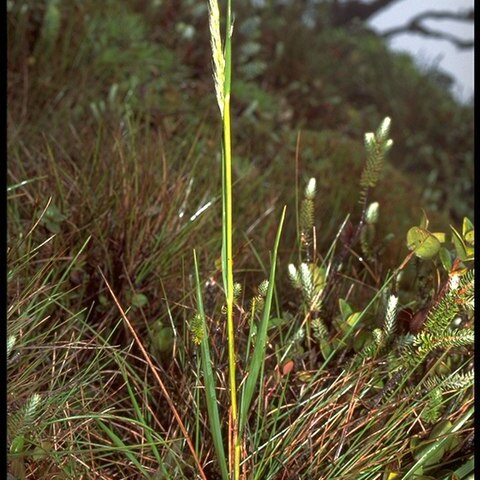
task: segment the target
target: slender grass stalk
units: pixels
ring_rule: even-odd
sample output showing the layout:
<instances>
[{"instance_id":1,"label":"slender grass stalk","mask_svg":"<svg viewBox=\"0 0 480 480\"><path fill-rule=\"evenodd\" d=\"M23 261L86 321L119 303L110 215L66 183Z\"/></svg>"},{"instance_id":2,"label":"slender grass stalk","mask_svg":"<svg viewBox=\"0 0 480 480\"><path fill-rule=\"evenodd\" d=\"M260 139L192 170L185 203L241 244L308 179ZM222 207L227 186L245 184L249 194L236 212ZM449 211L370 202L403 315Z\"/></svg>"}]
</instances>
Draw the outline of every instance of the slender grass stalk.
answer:
<instances>
[{"instance_id":1,"label":"slender grass stalk","mask_svg":"<svg viewBox=\"0 0 480 480\"><path fill-rule=\"evenodd\" d=\"M229 452L230 466L233 458L233 468L231 465L231 477L235 480L240 479L241 441L241 435L247 419L247 415L265 356L266 335L274 291L275 268L279 242L285 215L285 207L283 211L274 247L268 290L262 319L256 340L256 344L249 365L249 373L242 394L240 422L238 416L236 374L235 339L233 317L233 244L232 191L232 165L231 126L230 113L232 30L231 0L227 2L225 41L225 49L222 56L221 50L219 9L217 1L209 0L209 19L216 95L223 122L222 163L223 224L222 268L223 278L226 295L228 348L229 378L231 402L231 423L230 427L231 437L229 444ZM217 447L218 437L215 444L219 459L223 457L221 448ZM218 415L216 408L211 407L212 413ZM211 426L214 432L218 427ZM206 344L207 340L203 340L202 345ZM217 421L211 417L210 422ZM199 284L197 276L197 289ZM231 450L233 445L233 456Z\"/></svg>"},{"instance_id":2,"label":"slender grass stalk","mask_svg":"<svg viewBox=\"0 0 480 480\"><path fill-rule=\"evenodd\" d=\"M232 164L231 141L230 104L231 80L231 38L232 34L231 13L231 0L227 2L225 41L225 51L221 50L220 19L219 9L217 0L209 0L209 21L214 71L214 79L218 105L223 119L222 165L223 223L222 270L226 295L229 368L229 376L231 404L231 425L230 430L232 434L233 456L233 478L238 480L240 472L240 444L238 436L238 419L235 352L233 314L233 231L232 206ZM229 452L229 458L232 459L232 452Z\"/></svg>"},{"instance_id":3,"label":"slender grass stalk","mask_svg":"<svg viewBox=\"0 0 480 480\"><path fill-rule=\"evenodd\" d=\"M232 170L230 104L231 78L231 38L232 34L231 13L231 0L227 1L227 6L225 40L225 52L224 57L225 61L224 84L223 125L224 175L223 179L225 199L224 205L225 209L223 227L225 231L224 238L224 255L222 268L226 273L227 326L228 336L229 368L230 393L231 397L232 441L234 448L234 457L233 478L237 480L240 475L240 443L238 433L238 418L236 376L236 368L233 315L233 231L232 198Z\"/></svg>"}]
</instances>

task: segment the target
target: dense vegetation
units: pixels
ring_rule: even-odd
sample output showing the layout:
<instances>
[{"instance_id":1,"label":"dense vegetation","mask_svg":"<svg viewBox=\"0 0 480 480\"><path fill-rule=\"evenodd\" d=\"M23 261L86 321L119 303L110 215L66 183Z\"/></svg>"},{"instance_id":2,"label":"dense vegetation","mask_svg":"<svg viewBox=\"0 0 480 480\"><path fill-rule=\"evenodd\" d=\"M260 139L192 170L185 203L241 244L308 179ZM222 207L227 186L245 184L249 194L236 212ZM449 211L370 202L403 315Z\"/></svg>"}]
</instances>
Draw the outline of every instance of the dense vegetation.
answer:
<instances>
[{"instance_id":1,"label":"dense vegetation","mask_svg":"<svg viewBox=\"0 0 480 480\"><path fill-rule=\"evenodd\" d=\"M333 28L319 5L314 30L302 20L301 2L271 2L263 7L235 1L232 71L233 217L234 301L237 383L244 390L256 344L266 345L248 412L241 441L242 474L251 479L321 479L468 478L473 469L473 223L473 114L471 106L460 106L445 89L448 80L435 70L420 72L408 56L390 53L380 39L363 27ZM166 0L40 1L8 2L8 240L8 428L9 470L14 478L224 478L231 434L228 350L222 250L222 130L212 72L207 2ZM276 238L284 204L287 209L276 256ZM205 355L207 342L213 366L209 380ZM217 403L204 394L214 381ZM219 430L212 421L213 409L218 412ZM266 283L274 264L277 275Z\"/></svg>"}]
</instances>

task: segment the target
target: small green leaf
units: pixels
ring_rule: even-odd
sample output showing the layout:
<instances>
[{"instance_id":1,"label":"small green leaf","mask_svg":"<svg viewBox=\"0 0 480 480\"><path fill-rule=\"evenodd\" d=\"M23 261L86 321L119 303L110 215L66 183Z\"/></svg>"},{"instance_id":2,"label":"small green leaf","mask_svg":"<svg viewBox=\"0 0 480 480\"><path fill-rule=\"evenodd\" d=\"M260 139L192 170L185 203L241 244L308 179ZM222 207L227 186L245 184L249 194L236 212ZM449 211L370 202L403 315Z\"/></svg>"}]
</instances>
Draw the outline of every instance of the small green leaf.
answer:
<instances>
[{"instance_id":1,"label":"small green leaf","mask_svg":"<svg viewBox=\"0 0 480 480\"><path fill-rule=\"evenodd\" d=\"M462 235L465 240L473 245L474 239L474 226L472 222L466 217L463 220L462 231Z\"/></svg>"},{"instance_id":2,"label":"small green leaf","mask_svg":"<svg viewBox=\"0 0 480 480\"><path fill-rule=\"evenodd\" d=\"M321 353L324 359L327 359L330 355L332 352L332 347L328 341L328 340L323 339L320 341L319 348Z\"/></svg>"},{"instance_id":3,"label":"small green leaf","mask_svg":"<svg viewBox=\"0 0 480 480\"><path fill-rule=\"evenodd\" d=\"M413 451L414 450L418 448L421 441L419 437L417 436L415 436L410 439L410 447Z\"/></svg>"},{"instance_id":4,"label":"small green leaf","mask_svg":"<svg viewBox=\"0 0 480 480\"><path fill-rule=\"evenodd\" d=\"M148 299L146 295L139 293L132 295L132 305L139 308L142 307L143 307L148 304Z\"/></svg>"},{"instance_id":5,"label":"small green leaf","mask_svg":"<svg viewBox=\"0 0 480 480\"><path fill-rule=\"evenodd\" d=\"M469 245L474 246L474 230L470 230L464 234L464 239Z\"/></svg>"},{"instance_id":6,"label":"small green leaf","mask_svg":"<svg viewBox=\"0 0 480 480\"><path fill-rule=\"evenodd\" d=\"M448 432L452 429L452 424L449 420L445 420L438 423L432 430L429 436L429 440L433 441L440 437L444 436ZM448 436L445 440L444 445L445 451L451 450L460 444L459 435L452 434L448 434Z\"/></svg>"},{"instance_id":7,"label":"small green leaf","mask_svg":"<svg viewBox=\"0 0 480 480\"><path fill-rule=\"evenodd\" d=\"M59 223L63 221L67 218L64 214L62 214L60 210L55 204L51 204L47 209L45 212L45 217L51 220L56 223Z\"/></svg>"},{"instance_id":8,"label":"small green leaf","mask_svg":"<svg viewBox=\"0 0 480 480\"><path fill-rule=\"evenodd\" d=\"M445 361L445 362L438 362L434 368L434 372L439 375L447 375L451 373L451 365L450 367L449 362Z\"/></svg>"},{"instance_id":9,"label":"small green leaf","mask_svg":"<svg viewBox=\"0 0 480 480\"><path fill-rule=\"evenodd\" d=\"M415 252L416 256L422 259L429 259L435 256L440 249L441 245L439 240L432 234L429 231L419 227L412 227L407 233L407 245L408 249Z\"/></svg>"},{"instance_id":10,"label":"small green leaf","mask_svg":"<svg viewBox=\"0 0 480 480\"><path fill-rule=\"evenodd\" d=\"M460 260L465 261L469 260L469 256L467 250L467 248L463 240L463 239L453 226L451 226L452 234L452 239L457 255L460 259Z\"/></svg>"},{"instance_id":11,"label":"small green leaf","mask_svg":"<svg viewBox=\"0 0 480 480\"><path fill-rule=\"evenodd\" d=\"M353 348L355 352L358 352L372 342L372 337L371 333L365 330L361 330L357 335L355 335L353 342Z\"/></svg>"},{"instance_id":12,"label":"small green leaf","mask_svg":"<svg viewBox=\"0 0 480 480\"><path fill-rule=\"evenodd\" d=\"M425 211L422 208L422 214L419 225L420 228L427 230L429 225L429 221Z\"/></svg>"},{"instance_id":13,"label":"small green leaf","mask_svg":"<svg viewBox=\"0 0 480 480\"><path fill-rule=\"evenodd\" d=\"M443 232L432 232L432 235L438 239L440 243L445 243L446 237L445 233Z\"/></svg>"},{"instance_id":14,"label":"small green leaf","mask_svg":"<svg viewBox=\"0 0 480 480\"><path fill-rule=\"evenodd\" d=\"M47 441L42 441L40 445L36 446L32 453L32 458L37 461L43 460L47 458L48 458L50 451L51 453L52 447L51 442Z\"/></svg>"},{"instance_id":15,"label":"small green leaf","mask_svg":"<svg viewBox=\"0 0 480 480\"><path fill-rule=\"evenodd\" d=\"M23 435L19 435L15 437L11 443L10 450L10 452L16 454L24 452L25 442L25 438Z\"/></svg>"},{"instance_id":16,"label":"small green leaf","mask_svg":"<svg viewBox=\"0 0 480 480\"><path fill-rule=\"evenodd\" d=\"M51 233L56 234L60 233L60 225L57 223L53 221L46 220L45 222L45 226Z\"/></svg>"},{"instance_id":17,"label":"small green leaf","mask_svg":"<svg viewBox=\"0 0 480 480\"><path fill-rule=\"evenodd\" d=\"M279 317L273 317L275 318L271 318L268 323L268 329L271 329L275 327L279 327L285 324L287 319Z\"/></svg>"},{"instance_id":18,"label":"small green leaf","mask_svg":"<svg viewBox=\"0 0 480 480\"><path fill-rule=\"evenodd\" d=\"M313 376L314 375L310 372L306 371L299 371L296 376L300 382L301 381L303 383L308 383Z\"/></svg>"},{"instance_id":19,"label":"small green leaf","mask_svg":"<svg viewBox=\"0 0 480 480\"><path fill-rule=\"evenodd\" d=\"M439 436L443 435L447 432L452 428L452 424L449 420L444 420L435 425L429 435L429 440L436 440Z\"/></svg>"},{"instance_id":20,"label":"small green leaf","mask_svg":"<svg viewBox=\"0 0 480 480\"><path fill-rule=\"evenodd\" d=\"M168 327L163 327L160 331L156 332L155 336L153 339L153 345L158 352L163 353L169 352L172 349L174 341L173 328L166 326Z\"/></svg>"},{"instance_id":21,"label":"small green leaf","mask_svg":"<svg viewBox=\"0 0 480 480\"><path fill-rule=\"evenodd\" d=\"M104 306L108 305L109 302L107 297L103 294L101 294L98 296L98 300L100 304L100 305Z\"/></svg>"},{"instance_id":22,"label":"small green leaf","mask_svg":"<svg viewBox=\"0 0 480 480\"><path fill-rule=\"evenodd\" d=\"M396 480L400 479L400 473L398 472L394 472L387 469L382 478L382 480Z\"/></svg>"},{"instance_id":23,"label":"small green leaf","mask_svg":"<svg viewBox=\"0 0 480 480\"><path fill-rule=\"evenodd\" d=\"M423 466L418 466L420 467L416 468L414 474L415 480L421 479L423 475Z\"/></svg>"},{"instance_id":24,"label":"small green leaf","mask_svg":"<svg viewBox=\"0 0 480 480\"><path fill-rule=\"evenodd\" d=\"M356 326L361 317L362 314L359 312L355 312L357 313L352 313L347 319L346 323L351 327L352 327Z\"/></svg>"},{"instance_id":25,"label":"small green leaf","mask_svg":"<svg viewBox=\"0 0 480 480\"><path fill-rule=\"evenodd\" d=\"M445 247L441 247L439 251L439 257L443 267L446 272L450 272L450 271L452 267L452 259L450 253Z\"/></svg>"},{"instance_id":26,"label":"small green leaf","mask_svg":"<svg viewBox=\"0 0 480 480\"><path fill-rule=\"evenodd\" d=\"M343 320L345 320L351 315L353 311L349 304L344 300L343 299L339 299L339 307L341 314Z\"/></svg>"},{"instance_id":27,"label":"small green leaf","mask_svg":"<svg viewBox=\"0 0 480 480\"><path fill-rule=\"evenodd\" d=\"M315 293L317 293L322 289L324 288L326 282L325 275L325 269L318 266L314 264L310 264L310 268L312 273L312 278L314 286Z\"/></svg>"},{"instance_id":28,"label":"small green leaf","mask_svg":"<svg viewBox=\"0 0 480 480\"><path fill-rule=\"evenodd\" d=\"M449 451L453 450L458 447L461 443L461 439L460 434L450 434L446 446L446 450Z\"/></svg>"}]
</instances>

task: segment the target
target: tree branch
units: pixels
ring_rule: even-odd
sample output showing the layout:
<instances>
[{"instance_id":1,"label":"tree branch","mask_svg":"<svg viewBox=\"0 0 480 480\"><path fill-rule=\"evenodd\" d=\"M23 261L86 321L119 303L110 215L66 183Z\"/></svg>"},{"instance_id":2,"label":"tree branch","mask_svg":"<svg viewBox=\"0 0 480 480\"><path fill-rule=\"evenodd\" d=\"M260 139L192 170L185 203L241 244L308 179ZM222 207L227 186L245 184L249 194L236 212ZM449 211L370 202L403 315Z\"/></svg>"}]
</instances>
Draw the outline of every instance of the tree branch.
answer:
<instances>
[{"instance_id":1,"label":"tree branch","mask_svg":"<svg viewBox=\"0 0 480 480\"><path fill-rule=\"evenodd\" d=\"M333 24L336 26L342 26L347 24L356 19L365 22L379 11L392 5L401 0L375 0L369 3L365 3L358 0L353 0L340 4L338 0L334 0L332 7L332 14Z\"/></svg>"},{"instance_id":2,"label":"tree branch","mask_svg":"<svg viewBox=\"0 0 480 480\"><path fill-rule=\"evenodd\" d=\"M445 19L449 20L473 22L474 18L474 8L469 10L461 11L457 12L447 11L427 11L420 14L413 18L418 21L422 21L426 19L432 19L441 20Z\"/></svg>"},{"instance_id":3,"label":"tree branch","mask_svg":"<svg viewBox=\"0 0 480 480\"><path fill-rule=\"evenodd\" d=\"M382 33L381 36L385 38L392 37L399 34L410 33L423 35L429 37L447 40L460 49L466 49L473 48L474 44L474 40L463 40L455 36L448 33L432 29L421 24L421 22L429 19L442 20L468 21L469 22L473 21L474 15L473 9L464 12L438 11L432 11L424 12L414 17L406 24L402 26L393 28Z\"/></svg>"}]
</instances>

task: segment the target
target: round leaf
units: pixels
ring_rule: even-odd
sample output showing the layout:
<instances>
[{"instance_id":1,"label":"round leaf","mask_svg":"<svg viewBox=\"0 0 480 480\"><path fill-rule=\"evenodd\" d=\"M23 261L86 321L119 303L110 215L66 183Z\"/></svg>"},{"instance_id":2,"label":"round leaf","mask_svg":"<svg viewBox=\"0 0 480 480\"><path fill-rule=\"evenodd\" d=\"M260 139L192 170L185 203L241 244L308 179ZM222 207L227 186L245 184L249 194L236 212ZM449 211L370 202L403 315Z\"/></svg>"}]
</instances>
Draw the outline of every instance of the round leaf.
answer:
<instances>
[{"instance_id":1,"label":"round leaf","mask_svg":"<svg viewBox=\"0 0 480 480\"><path fill-rule=\"evenodd\" d=\"M136 307L141 307L145 306L148 302L148 299L145 294L138 293L132 296L132 305Z\"/></svg>"},{"instance_id":2,"label":"round leaf","mask_svg":"<svg viewBox=\"0 0 480 480\"><path fill-rule=\"evenodd\" d=\"M172 347L174 342L174 338L173 331L171 327L163 327L160 331L156 333L154 340L154 345L158 352L164 353L170 351Z\"/></svg>"},{"instance_id":3,"label":"round leaf","mask_svg":"<svg viewBox=\"0 0 480 480\"><path fill-rule=\"evenodd\" d=\"M415 252L416 256L422 259L429 259L435 256L439 252L441 245L440 241L432 234L429 231L419 227L412 227L407 234L407 245L408 249Z\"/></svg>"}]
</instances>

